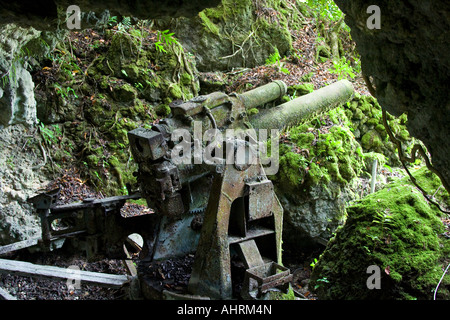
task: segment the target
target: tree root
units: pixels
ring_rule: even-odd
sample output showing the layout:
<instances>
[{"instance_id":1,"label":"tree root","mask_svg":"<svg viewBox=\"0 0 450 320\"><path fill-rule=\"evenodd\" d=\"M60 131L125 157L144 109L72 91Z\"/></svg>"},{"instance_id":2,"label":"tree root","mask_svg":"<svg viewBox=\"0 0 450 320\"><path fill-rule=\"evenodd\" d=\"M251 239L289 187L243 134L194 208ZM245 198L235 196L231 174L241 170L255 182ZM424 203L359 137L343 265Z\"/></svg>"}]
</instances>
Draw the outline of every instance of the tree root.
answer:
<instances>
[{"instance_id":1,"label":"tree root","mask_svg":"<svg viewBox=\"0 0 450 320\"><path fill-rule=\"evenodd\" d=\"M195 80L194 74L189 66L183 49L179 43L173 43L172 46L173 51L177 58L177 66L174 70L172 76L172 83L168 87L166 91L166 96L169 92L173 86L177 85L181 88L180 76L180 72L182 68L190 75L191 79L191 87L195 97L198 93L197 89L195 86ZM182 91L182 98L185 99L184 93ZM176 50L178 46L179 51Z\"/></svg>"},{"instance_id":2,"label":"tree root","mask_svg":"<svg viewBox=\"0 0 450 320\"><path fill-rule=\"evenodd\" d=\"M43 163L37 165L32 167L32 170L37 170L45 166L47 162L47 155L45 149L42 144L43 143L38 143L42 153L43 157Z\"/></svg>"}]
</instances>

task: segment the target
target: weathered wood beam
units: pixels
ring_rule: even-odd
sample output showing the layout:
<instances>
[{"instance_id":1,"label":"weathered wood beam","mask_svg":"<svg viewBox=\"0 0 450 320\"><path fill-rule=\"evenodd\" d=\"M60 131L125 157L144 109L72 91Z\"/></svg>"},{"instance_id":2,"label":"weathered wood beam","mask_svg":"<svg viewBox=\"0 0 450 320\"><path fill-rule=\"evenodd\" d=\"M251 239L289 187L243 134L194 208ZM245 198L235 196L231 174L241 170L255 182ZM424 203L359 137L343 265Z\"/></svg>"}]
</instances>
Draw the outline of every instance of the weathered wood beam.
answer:
<instances>
[{"instance_id":1,"label":"weathered wood beam","mask_svg":"<svg viewBox=\"0 0 450 320\"><path fill-rule=\"evenodd\" d=\"M2 288L0 286L0 300L17 300L17 298L12 295L8 292Z\"/></svg>"},{"instance_id":2,"label":"weathered wood beam","mask_svg":"<svg viewBox=\"0 0 450 320\"><path fill-rule=\"evenodd\" d=\"M29 247L36 246L39 242L39 238L33 238L31 239L25 240L18 242L2 246L0 246L0 255L12 252Z\"/></svg>"},{"instance_id":3,"label":"weathered wood beam","mask_svg":"<svg viewBox=\"0 0 450 320\"><path fill-rule=\"evenodd\" d=\"M57 267L33 264L28 262L19 261L4 259L0 259L0 273L3 273L43 278L59 281L57 280L67 280L69 279L78 280L83 283L113 288L119 288L131 281L132 277L125 275L118 275L94 272Z\"/></svg>"}]
</instances>

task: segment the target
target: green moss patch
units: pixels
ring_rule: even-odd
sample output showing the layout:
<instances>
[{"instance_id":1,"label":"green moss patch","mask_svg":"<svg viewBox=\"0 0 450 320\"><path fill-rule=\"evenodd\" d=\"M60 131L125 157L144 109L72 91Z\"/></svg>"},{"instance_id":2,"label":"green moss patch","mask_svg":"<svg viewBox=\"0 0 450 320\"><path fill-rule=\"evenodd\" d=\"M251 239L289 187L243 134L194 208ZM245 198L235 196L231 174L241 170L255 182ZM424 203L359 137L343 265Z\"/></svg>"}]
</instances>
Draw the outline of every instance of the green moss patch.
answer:
<instances>
[{"instance_id":1,"label":"green moss patch","mask_svg":"<svg viewBox=\"0 0 450 320\"><path fill-rule=\"evenodd\" d=\"M338 115L333 110L332 115L337 123L335 123L331 120L329 115L324 118L320 117L296 127L290 128L282 137L283 142L280 146L280 168L277 175L271 177L276 184L281 181L280 188L286 191L295 192L307 187L320 183L327 184L332 181L345 185L359 174L363 165L362 151L348 127L344 125L339 125L340 121L347 121L344 113Z\"/></svg>"},{"instance_id":2,"label":"green moss patch","mask_svg":"<svg viewBox=\"0 0 450 320\"><path fill-rule=\"evenodd\" d=\"M374 97L361 95L357 93L354 98L342 107L344 111L351 123L350 125L356 138L361 145L364 152L373 152L385 155L387 158L387 163L391 166L400 166L396 146L389 138L382 119L382 108ZM396 118L387 113L387 120L388 124L396 138L401 141L406 152L411 149L414 142L407 129L407 118L406 114L401 115L400 117Z\"/></svg>"},{"instance_id":3,"label":"green moss patch","mask_svg":"<svg viewBox=\"0 0 450 320\"><path fill-rule=\"evenodd\" d=\"M54 69L55 75L49 81L49 87L58 88L57 95L46 95L50 97L62 97L63 101L57 100L58 108L52 108L60 112L58 116L51 114L48 118L65 123L59 136L64 143L55 144L55 151L50 154L55 159L78 164L87 180L106 196L126 193L126 184L136 182L132 174L136 169L129 150L127 133L139 126L149 126L160 117L167 117L170 113L169 103L176 99L189 99L197 95L199 88L194 59L175 40L170 43L163 42L164 51L158 50L155 45L157 33L142 21L137 25L131 24L127 27L106 30L103 34L102 42L97 42L97 53L90 52L79 57L69 55L67 48L62 59L62 49L54 61L62 64ZM92 37L92 30L84 30L75 41L84 41ZM54 79L70 74L70 80L54 83ZM75 45L73 51L77 54L81 52Z\"/></svg>"},{"instance_id":4,"label":"green moss patch","mask_svg":"<svg viewBox=\"0 0 450 320\"><path fill-rule=\"evenodd\" d=\"M444 232L439 210L429 205L422 194L412 185L408 179L404 178L365 198L347 209L348 218L344 226L338 229L335 236L330 242L314 268L310 285L318 294L320 299L430 299L441 276L444 259L450 252L450 240L440 236ZM422 168L413 174L420 182L428 181L426 186L433 194L440 186L440 180L426 169ZM368 266L378 266L381 273L380 289L368 289L367 280L372 273L367 273ZM448 287L450 283L450 275L446 275L437 296L446 299L450 298ZM448 194L442 190L437 196L448 201Z\"/></svg>"}]
</instances>

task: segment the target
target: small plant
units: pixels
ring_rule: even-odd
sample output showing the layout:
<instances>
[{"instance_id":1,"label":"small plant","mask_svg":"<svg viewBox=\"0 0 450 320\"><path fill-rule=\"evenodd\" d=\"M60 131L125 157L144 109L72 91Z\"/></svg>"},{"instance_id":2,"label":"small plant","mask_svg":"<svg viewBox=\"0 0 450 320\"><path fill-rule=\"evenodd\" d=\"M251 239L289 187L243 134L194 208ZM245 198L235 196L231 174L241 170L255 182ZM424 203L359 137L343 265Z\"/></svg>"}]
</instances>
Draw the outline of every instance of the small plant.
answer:
<instances>
[{"instance_id":1,"label":"small plant","mask_svg":"<svg viewBox=\"0 0 450 320\"><path fill-rule=\"evenodd\" d=\"M322 278L316 280L318 281L316 281L317 283L314 287L315 291L316 290L320 287L321 284L327 283L327 284L331 282L325 277Z\"/></svg>"},{"instance_id":2,"label":"small plant","mask_svg":"<svg viewBox=\"0 0 450 320\"><path fill-rule=\"evenodd\" d=\"M41 135L46 144L50 146L51 145L57 143L59 141L58 137L62 136L62 133L58 125L52 125L51 128L43 123L38 119L38 124L40 132Z\"/></svg>"},{"instance_id":3,"label":"small plant","mask_svg":"<svg viewBox=\"0 0 450 320\"><path fill-rule=\"evenodd\" d=\"M281 72L288 74L290 73L288 69L284 67L284 62L281 62L281 57L277 48L275 48L275 52L274 53L270 55L268 59L266 59L266 65L270 66L271 65L276 65Z\"/></svg>"},{"instance_id":4,"label":"small plant","mask_svg":"<svg viewBox=\"0 0 450 320\"><path fill-rule=\"evenodd\" d=\"M138 82L134 84L135 88L140 91L142 91L144 88L142 84L143 83Z\"/></svg>"},{"instance_id":5,"label":"small plant","mask_svg":"<svg viewBox=\"0 0 450 320\"><path fill-rule=\"evenodd\" d=\"M337 21L343 17L343 14L339 7L331 0L307 0L307 5L312 8L316 9L316 13L325 18L329 19L333 21Z\"/></svg>"},{"instance_id":6,"label":"small plant","mask_svg":"<svg viewBox=\"0 0 450 320\"><path fill-rule=\"evenodd\" d=\"M317 258L314 258L314 259L310 264L311 267L314 268L318 261Z\"/></svg>"},{"instance_id":7,"label":"small plant","mask_svg":"<svg viewBox=\"0 0 450 320\"><path fill-rule=\"evenodd\" d=\"M165 30L161 32L160 30L158 33L158 40L155 44L156 49L160 52L164 52L165 53L167 52L164 47L164 43L165 45L169 45L173 43L179 43L177 39L174 37L174 33L169 33L169 30Z\"/></svg>"},{"instance_id":8,"label":"small plant","mask_svg":"<svg viewBox=\"0 0 450 320\"><path fill-rule=\"evenodd\" d=\"M347 60L343 57L342 59L336 60L333 61L333 66L329 71L334 74L338 74L338 80L347 79L349 76L352 80L356 77L356 73L357 71L351 66Z\"/></svg>"},{"instance_id":9,"label":"small plant","mask_svg":"<svg viewBox=\"0 0 450 320\"><path fill-rule=\"evenodd\" d=\"M117 16L113 16L109 18L108 22L108 26L112 27L113 26L117 25L118 21L117 23L118 19L117 21Z\"/></svg>"},{"instance_id":10,"label":"small plant","mask_svg":"<svg viewBox=\"0 0 450 320\"><path fill-rule=\"evenodd\" d=\"M268 59L266 59L266 65L271 65L276 64L280 62L281 57L279 53L278 49L275 48L275 52L274 53L270 55Z\"/></svg>"},{"instance_id":11,"label":"small plant","mask_svg":"<svg viewBox=\"0 0 450 320\"><path fill-rule=\"evenodd\" d=\"M61 98L66 99L68 99L71 95L75 98L78 98L77 94L76 94L74 89L70 87L64 87L56 83L55 82L54 87L55 89L57 94L61 96Z\"/></svg>"},{"instance_id":12,"label":"small plant","mask_svg":"<svg viewBox=\"0 0 450 320\"><path fill-rule=\"evenodd\" d=\"M376 215L372 221L373 223L380 224L382 228L383 232L385 230L390 230L395 224L391 216L387 213L386 212L382 213L377 211L376 214Z\"/></svg>"},{"instance_id":13,"label":"small plant","mask_svg":"<svg viewBox=\"0 0 450 320\"><path fill-rule=\"evenodd\" d=\"M117 24L117 28L119 32L125 32L129 30L131 26L131 18L129 17L123 17L122 22L121 22Z\"/></svg>"}]
</instances>

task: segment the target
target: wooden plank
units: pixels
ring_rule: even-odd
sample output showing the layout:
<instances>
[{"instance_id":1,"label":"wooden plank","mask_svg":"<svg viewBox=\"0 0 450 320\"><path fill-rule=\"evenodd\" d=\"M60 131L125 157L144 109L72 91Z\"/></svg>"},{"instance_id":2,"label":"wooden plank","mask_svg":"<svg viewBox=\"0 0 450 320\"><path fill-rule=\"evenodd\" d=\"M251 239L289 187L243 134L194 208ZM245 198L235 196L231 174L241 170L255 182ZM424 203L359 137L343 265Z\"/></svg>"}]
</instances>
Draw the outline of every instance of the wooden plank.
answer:
<instances>
[{"instance_id":1,"label":"wooden plank","mask_svg":"<svg viewBox=\"0 0 450 320\"><path fill-rule=\"evenodd\" d=\"M119 288L130 281L131 277L124 275L118 275L85 271L66 268L33 264L28 262L0 259L0 273L4 273L35 277L52 279L53 280L67 280L69 279L78 280L82 283L84 283L106 287L115 288Z\"/></svg>"},{"instance_id":2,"label":"wooden plank","mask_svg":"<svg viewBox=\"0 0 450 320\"><path fill-rule=\"evenodd\" d=\"M98 206L111 204L115 202L137 199L141 198L141 195L138 193L130 195L122 196L115 196L106 198L98 199L86 199L81 202L76 202L58 206L51 208L51 213L54 214L75 211L84 209L91 208Z\"/></svg>"},{"instance_id":3,"label":"wooden plank","mask_svg":"<svg viewBox=\"0 0 450 320\"><path fill-rule=\"evenodd\" d=\"M0 286L0 300L17 300L17 298L12 295L8 292L2 288Z\"/></svg>"},{"instance_id":4,"label":"wooden plank","mask_svg":"<svg viewBox=\"0 0 450 320\"><path fill-rule=\"evenodd\" d=\"M34 239L29 239L6 245L0 247L0 255L7 253L13 252L18 250L36 245L39 243L39 238L32 238Z\"/></svg>"}]
</instances>

